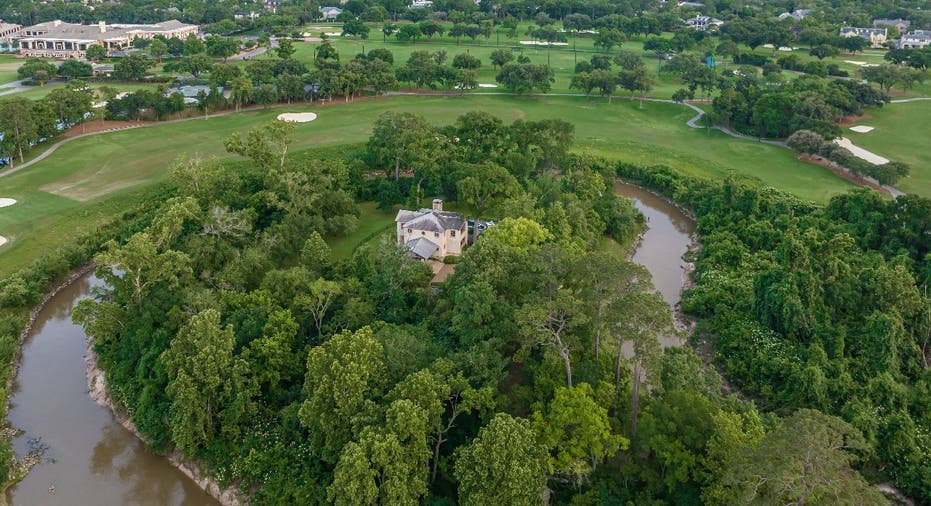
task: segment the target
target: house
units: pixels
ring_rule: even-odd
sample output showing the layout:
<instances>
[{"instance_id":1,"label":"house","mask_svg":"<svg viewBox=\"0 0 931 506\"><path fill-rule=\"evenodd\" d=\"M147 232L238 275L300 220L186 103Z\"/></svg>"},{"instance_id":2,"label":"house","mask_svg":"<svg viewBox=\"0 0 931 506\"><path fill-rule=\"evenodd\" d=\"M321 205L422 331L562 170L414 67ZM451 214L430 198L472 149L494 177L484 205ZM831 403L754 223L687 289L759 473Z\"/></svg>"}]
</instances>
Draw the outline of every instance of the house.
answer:
<instances>
[{"instance_id":1,"label":"house","mask_svg":"<svg viewBox=\"0 0 931 506\"><path fill-rule=\"evenodd\" d=\"M900 19L877 19L873 20L873 27L879 28L882 27L894 27L898 29L900 33L904 33L910 26L910 21L904 19L898 18Z\"/></svg>"},{"instance_id":2,"label":"house","mask_svg":"<svg viewBox=\"0 0 931 506\"><path fill-rule=\"evenodd\" d=\"M721 20L707 16L697 16L684 21L688 26L696 30L707 31L715 29L725 23Z\"/></svg>"},{"instance_id":3,"label":"house","mask_svg":"<svg viewBox=\"0 0 931 506\"><path fill-rule=\"evenodd\" d=\"M805 18L810 13L810 9L797 9L791 12L784 12L778 15L778 19L783 20L788 18L792 18L799 21Z\"/></svg>"},{"instance_id":4,"label":"house","mask_svg":"<svg viewBox=\"0 0 931 506\"><path fill-rule=\"evenodd\" d=\"M888 32L887 28L870 28L848 27L843 27L840 31L840 35L846 37L852 37L857 36L870 41L871 47L880 48L885 44Z\"/></svg>"},{"instance_id":5,"label":"house","mask_svg":"<svg viewBox=\"0 0 931 506\"><path fill-rule=\"evenodd\" d=\"M681 1L677 3L677 7L684 7L697 9L705 6L704 5L703 3L687 1Z\"/></svg>"},{"instance_id":6,"label":"house","mask_svg":"<svg viewBox=\"0 0 931 506\"><path fill-rule=\"evenodd\" d=\"M106 64L92 64L93 72L93 77L112 77L115 70L115 66Z\"/></svg>"},{"instance_id":7,"label":"house","mask_svg":"<svg viewBox=\"0 0 931 506\"><path fill-rule=\"evenodd\" d=\"M331 6L320 7L321 19L327 21L335 21L339 15L344 11L339 8Z\"/></svg>"},{"instance_id":8,"label":"house","mask_svg":"<svg viewBox=\"0 0 931 506\"><path fill-rule=\"evenodd\" d=\"M447 256L457 256L461 254L469 238L467 220L459 213L443 211L442 199L434 199L432 209L422 209L418 211L400 210L396 217L398 244L407 248L411 257L422 260L433 258L441 260Z\"/></svg>"},{"instance_id":9,"label":"house","mask_svg":"<svg viewBox=\"0 0 931 506\"><path fill-rule=\"evenodd\" d=\"M409 7L409 8L414 9L421 9L426 8L432 6L433 2L430 0L413 0Z\"/></svg>"},{"instance_id":10,"label":"house","mask_svg":"<svg viewBox=\"0 0 931 506\"><path fill-rule=\"evenodd\" d=\"M84 58L88 46L97 45L103 46L108 52L117 51L130 47L135 38L150 40L157 36L183 39L191 35L197 35L198 27L172 20L154 24L118 24L108 25L104 20L95 25L86 25L67 23L60 20L56 20L27 27L23 29L13 38L19 42L20 52L23 56L43 58Z\"/></svg>"},{"instance_id":11,"label":"house","mask_svg":"<svg viewBox=\"0 0 931 506\"><path fill-rule=\"evenodd\" d=\"M915 30L905 33L896 43L897 48L923 48L931 46L931 30Z\"/></svg>"}]
</instances>

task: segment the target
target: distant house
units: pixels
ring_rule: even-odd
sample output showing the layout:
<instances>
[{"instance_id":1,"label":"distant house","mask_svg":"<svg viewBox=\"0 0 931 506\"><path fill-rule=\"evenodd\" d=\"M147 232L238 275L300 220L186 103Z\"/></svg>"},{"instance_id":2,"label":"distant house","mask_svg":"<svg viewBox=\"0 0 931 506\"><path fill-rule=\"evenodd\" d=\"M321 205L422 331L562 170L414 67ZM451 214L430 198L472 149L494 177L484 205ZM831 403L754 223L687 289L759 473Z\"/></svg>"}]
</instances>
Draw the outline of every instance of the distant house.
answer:
<instances>
[{"instance_id":1,"label":"distant house","mask_svg":"<svg viewBox=\"0 0 931 506\"><path fill-rule=\"evenodd\" d=\"M784 12L778 15L778 19L783 20L783 19L792 18L799 21L805 18L810 13L810 9L797 9L791 12Z\"/></svg>"},{"instance_id":2,"label":"distant house","mask_svg":"<svg viewBox=\"0 0 931 506\"><path fill-rule=\"evenodd\" d=\"M679 7L688 7L697 9L698 8L704 7L704 4L699 2L683 1L681 1L677 3L678 8Z\"/></svg>"},{"instance_id":3,"label":"distant house","mask_svg":"<svg viewBox=\"0 0 931 506\"><path fill-rule=\"evenodd\" d=\"M339 15L344 11L337 7L330 6L320 7L321 19L327 21L335 21Z\"/></svg>"},{"instance_id":4,"label":"distant house","mask_svg":"<svg viewBox=\"0 0 931 506\"><path fill-rule=\"evenodd\" d=\"M898 29L900 33L904 33L910 26L910 21L903 19L877 19L873 20L873 27L894 27Z\"/></svg>"},{"instance_id":5,"label":"distant house","mask_svg":"<svg viewBox=\"0 0 931 506\"><path fill-rule=\"evenodd\" d=\"M93 64L93 77L111 77L115 69L114 65L102 64Z\"/></svg>"},{"instance_id":6,"label":"distant house","mask_svg":"<svg viewBox=\"0 0 931 506\"><path fill-rule=\"evenodd\" d=\"M721 20L707 16L697 16L684 21L688 26L696 30L707 31L715 29L725 23Z\"/></svg>"},{"instance_id":7,"label":"distant house","mask_svg":"<svg viewBox=\"0 0 931 506\"><path fill-rule=\"evenodd\" d=\"M888 31L887 28L870 28L848 27L843 27L840 31L840 35L846 37L860 37L870 41L871 47L880 48L886 43Z\"/></svg>"},{"instance_id":8,"label":"distant house","mask_svg":"<svg viewBox=\"0 0 931 506\"><path fill-rule=\"evenodd\" d=\"M432 6L433 2L430 0L413 0L409 7L412 9L421 9L426 8Z\"/></svg>"},{"instance_id":9,"label":"distant house","mask_svg":"<svg viewBox=\"0 0 931 506\"><path fill-rule=\"evenodd\" d=\"M434 199L432 209L422 209L418 211L400 210L396 217L396 228L397 244L406 247L411 257L419 260L442 259L448 256L457 256L461 254L465 246L471 243L489 227L494 225L494 222L474 219L466 219L459 213L443 211L442 199Z\"/></svg>"},{"instance_id":10,"label":"distant house","mask_svg":"<svg viewBox=\"0 0 931 506\"><path fill-rule=\"evenodd\" d=\"M931 46L931 30L915 30L906 33L897 41L896 46L899 48L923 48Z\"/></svg>"}]
</instances>

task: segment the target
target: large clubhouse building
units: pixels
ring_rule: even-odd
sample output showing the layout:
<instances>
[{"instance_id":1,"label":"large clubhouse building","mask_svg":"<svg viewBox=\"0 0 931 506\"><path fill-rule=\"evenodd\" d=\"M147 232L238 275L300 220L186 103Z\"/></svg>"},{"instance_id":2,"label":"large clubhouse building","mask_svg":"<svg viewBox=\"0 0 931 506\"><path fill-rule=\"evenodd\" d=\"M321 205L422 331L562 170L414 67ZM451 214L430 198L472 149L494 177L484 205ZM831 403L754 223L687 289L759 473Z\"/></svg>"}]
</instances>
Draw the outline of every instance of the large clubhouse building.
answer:
<instances>
[{"instance_id":1,"label":"large clubhouse building","mask_svg":"<svg viewBox=\"0 0 931 506\"><path fill-rule=\"evenodd\" d=\"M102 46L109 52L123 49L129 47L135 38L151 39L157 36L168 38L185 38L198 32L198 26L181 23L177 19L149 25L133 24L117 24L109 25L102 21L95 25L85 25L68 23L56 20L23 28L13 39L18 41L21 54L28 57L53 58L84 58L88 47L94 45Z\"/></svg>"}]
</instances>

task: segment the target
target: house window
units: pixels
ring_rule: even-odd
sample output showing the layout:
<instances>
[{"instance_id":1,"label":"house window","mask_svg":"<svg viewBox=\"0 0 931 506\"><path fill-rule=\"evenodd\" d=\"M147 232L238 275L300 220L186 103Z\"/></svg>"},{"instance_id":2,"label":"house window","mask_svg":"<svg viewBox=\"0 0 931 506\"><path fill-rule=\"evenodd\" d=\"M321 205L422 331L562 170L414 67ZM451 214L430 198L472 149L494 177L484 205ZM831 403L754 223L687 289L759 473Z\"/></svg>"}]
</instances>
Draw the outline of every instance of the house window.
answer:
<instances>
[{"instance_id":1,"label":"house window","mask_svg":"<svg viewBox=\"0 0 931 506\"><path fill-rule=\"evenodd\" d=\"M408 234L409 233L412 233L412 229L408 228L410 229L407 229Z\"/></svg>"},{"instance_id":2,"label":"house window","mask_svg":"<svg viewBox=\"0 0 931 506\"><path fill-rule=\"evenodd\" d=\"M439 233L435 232L434 235L435 237L439 237Z\"/></svg>"},{"instance_id":3,"label":"house window","mask_svg":"<svg viewBox=\"0 0 931 506\"><path fill-rule=\"evenodd\" d=\"M456 236L456 232L457 231L453 230L451 232L451 237L455 237Z\"/></svg>"},{"instance_id":4,"label":"house window","mask_svg":"<svg viewBox=\"0 0 931 506\"><path fill-rule=\"evenodd\" d=\"M421 231L423 237L424 235L425 237L425 231Z\"/></svg>"}]
</instances>

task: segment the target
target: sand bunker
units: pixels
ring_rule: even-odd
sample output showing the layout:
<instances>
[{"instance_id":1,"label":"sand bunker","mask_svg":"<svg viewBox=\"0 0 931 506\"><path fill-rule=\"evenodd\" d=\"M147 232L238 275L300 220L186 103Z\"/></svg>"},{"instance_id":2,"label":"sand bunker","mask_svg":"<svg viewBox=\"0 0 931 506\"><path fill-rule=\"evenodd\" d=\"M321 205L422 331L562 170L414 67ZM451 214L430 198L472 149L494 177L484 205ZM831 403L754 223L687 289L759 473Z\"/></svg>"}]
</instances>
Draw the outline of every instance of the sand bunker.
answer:
<instances>
[{"instance_id":1,"label":"sand bunker","mask_svg":"<svg viewBox=\"0 0 931 506\"><path fill-rule=\"evenodd\" d=\"M495 84L480 83L478 86L480 88L496 88L499 86Z\"/></svg>"},{"instance_id":2,"label":"sand bunker","mask_svg":"<svg viewBox=\"0 0 931 506\"><path fill-rule=\"evenodd\" d=\"M279 120L289 122L304 123L314 121L318 116L314 113L310 112L304 113L283 113L278 115L277 118Z\"/></svg>"},{"instance_id":3,"label":"sand bunker","mask_svg":"<svg viewBox=\"0 0 931 506\"><path fill-rule=\"evenodd\" d=\"M11 206L17 202L15 199L9 198L0 198L0 208L5 207Z\"/></svg>"},{"instance_id":4,"label":"sand bunker","mask_svg":"<svg viewBox=\"0 0 931 506\"><path fill-rule=\"evenodd\" d=\"M840 138L833 140L836 144L850 151L853 155L876 165L882 165L890 162L889 160L883 157L855 145L847 138Z\"/></svg>"},{"instance_id":5,"label":"sand bunker","mask_svg":"<svg viewBox=\"0 0 931 506\"><path fill-rule=\"evenodd\" d=\"M5 237L1 236L0 237L0 246L2 246L8 242L8 241Z\"/></svg>"},{"instance_id":6,"label":"sand bunker","mask_svg":"<svg viewBox=\"0 0 931 506\"><path fill-rule=\"evenodd\" d=\"M526 40L522 40L519 44L528 45L542 45L547 46L545 45L556 46L567 46L570 44L567 42L551 42Z\"/></svg>"},{"instance_id":7,"label":"sand bunker","mask_svg":"<svg viewBox=\"0 0 931 506\"><path fill-rule=\"evenodd\" d=\"M855 132L862 133L866 133L870 132L875 129L874 128L874 127L862 125L860 125L856 126L850 127L850 130Z\"/></svg>"},{"instance_id":8,"label":"sand bunker","mask_svg":"<svg viewBox=\"0 0 931 506\"><path fill-rule=\"evenodd\" d=\"M878 64L859 61L857 61L845 60L845 64L846 63L863 67L873 67L878 66Z\"/></svg>"}]
</instances>

